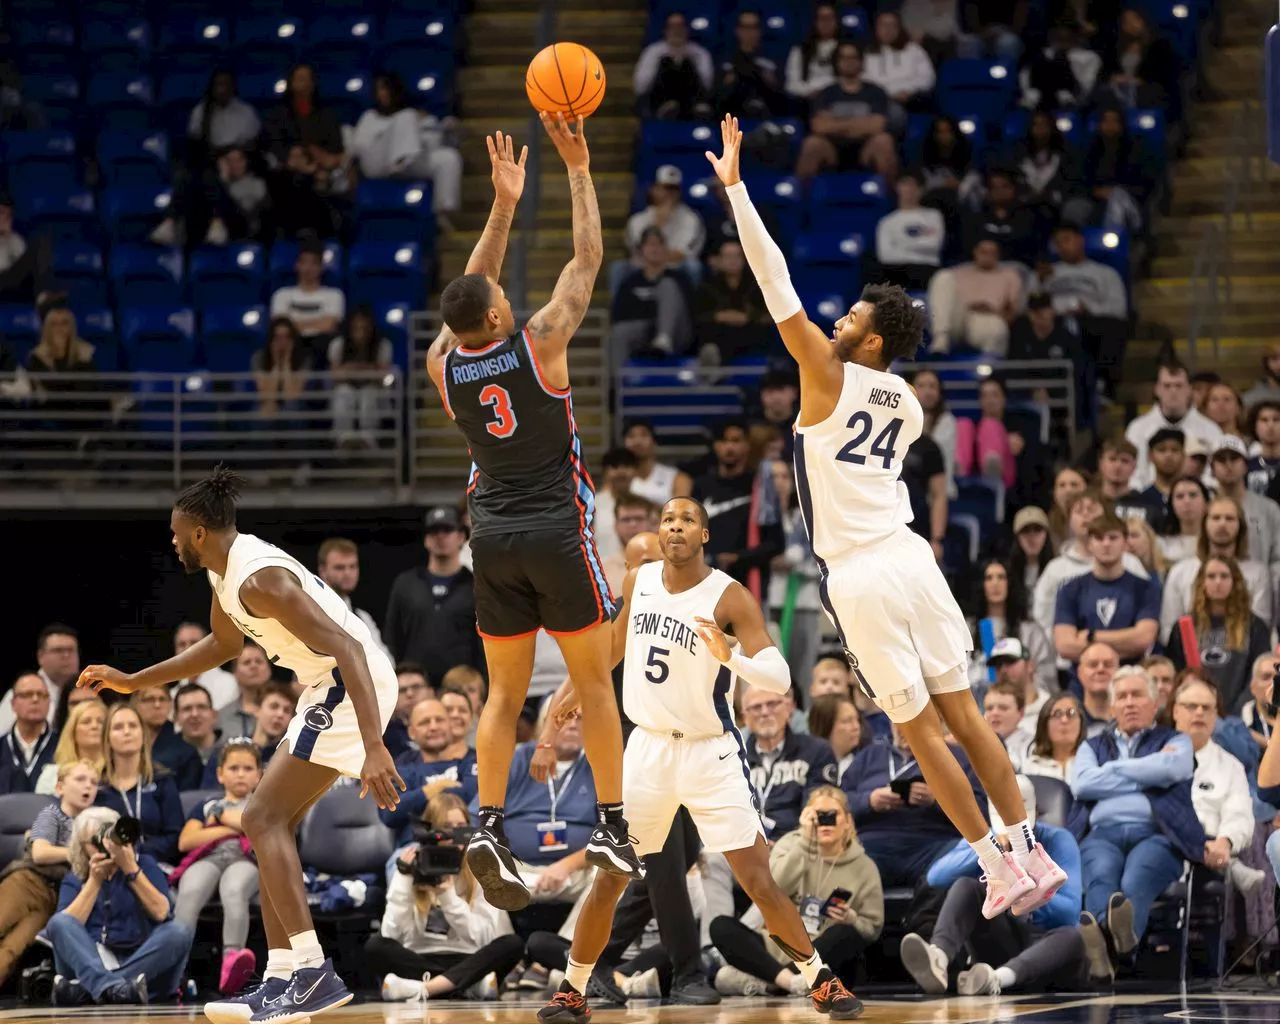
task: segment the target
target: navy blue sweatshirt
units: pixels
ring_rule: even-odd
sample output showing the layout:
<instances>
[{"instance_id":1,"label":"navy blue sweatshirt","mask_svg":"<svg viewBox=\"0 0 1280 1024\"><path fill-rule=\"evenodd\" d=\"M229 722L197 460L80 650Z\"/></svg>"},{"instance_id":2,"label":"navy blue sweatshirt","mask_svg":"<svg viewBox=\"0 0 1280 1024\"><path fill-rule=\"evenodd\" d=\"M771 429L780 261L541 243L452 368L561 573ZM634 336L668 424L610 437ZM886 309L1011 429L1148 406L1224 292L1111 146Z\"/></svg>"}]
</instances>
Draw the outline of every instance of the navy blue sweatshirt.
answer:
<instances>
[{"instance_id":1,"label":"navy blue sweatshirt","mask_svg":"<svg viewBox=\"0 0 1280 1024\"><path fill-rule=\"evenodd\" d=\"M96 805L112 808L123 816L137 817L141 821L143 838L136 848L139 855L147 854L160 863L174 865L178 864L178 837L185 820L178 789L173 777L162 767L156 770L154 781L120 793L104 779L98 790Z\"/></svg>"},{"instance_id":2,"label":"navy blue sweatshirt","mask_svg":"<svg viewBox=\"0 0 1280 1024\"><path fill-rule=\"evenodd\" d=\"M745 743L752 783L764 812L763 816L768 839L773 840L796 828L809 793L820 785L836 783L838 771L837 763L830 745L819 737L795 733L788 726L781 746L769 770L765 769L765 761L758 750L756 736L750 736Z\"/></svg>"}]
</instances>

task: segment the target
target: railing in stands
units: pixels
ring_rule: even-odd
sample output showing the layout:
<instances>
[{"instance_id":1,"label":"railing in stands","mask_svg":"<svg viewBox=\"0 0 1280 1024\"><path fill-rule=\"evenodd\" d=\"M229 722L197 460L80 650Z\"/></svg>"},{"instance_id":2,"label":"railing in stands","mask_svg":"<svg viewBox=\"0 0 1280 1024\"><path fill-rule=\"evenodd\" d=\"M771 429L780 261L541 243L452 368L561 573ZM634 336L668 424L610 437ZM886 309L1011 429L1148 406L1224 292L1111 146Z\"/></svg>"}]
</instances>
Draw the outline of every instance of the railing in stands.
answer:
<instances>
[{"instance_id":1,"label":"railing in stands","mask_svg":"<svg viewBox=\"0 0 1280 1024\"><path fill-rule=\"evenodd\" d=\"M405 383L399 371L349 373L339 385L326 373L303 374L305 385L288 407L268 415L259 401L253 374L218 374L195 371L176 374L142 373L63 374L17 377L0 397L0 502L9 507L164 507L176 491L206 475L213 466L224 461L249 477L246 505L380 505L403 501ZM366 430L337 431L343 408L358 408L363 398L369 417Z\"/></svg>"}]
</instances>

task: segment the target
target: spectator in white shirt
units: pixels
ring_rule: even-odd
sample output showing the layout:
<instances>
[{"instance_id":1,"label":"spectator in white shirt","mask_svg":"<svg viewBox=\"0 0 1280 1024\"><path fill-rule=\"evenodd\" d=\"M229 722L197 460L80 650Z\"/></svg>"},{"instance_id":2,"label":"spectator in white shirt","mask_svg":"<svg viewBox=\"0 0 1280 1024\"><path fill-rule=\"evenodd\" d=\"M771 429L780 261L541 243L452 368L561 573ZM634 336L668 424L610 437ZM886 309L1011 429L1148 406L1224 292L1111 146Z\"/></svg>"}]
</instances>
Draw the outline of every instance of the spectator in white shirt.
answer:
<instances>
[{"instance_id":1,"label":"spectator in white shirt","mask_svg":"<svg viewBox=\"0 0 1280 1024\"><path fill-rule=\"evenodd\" d=\"M636 458L636 465L630 488L632 493L643 497L659 507L674 496L678 470L673 466L661 463L657 459L657 444L653 424L647 420L636 419L628 421L624 426L623 444Z\"/></svg>"},{"instance_id":2,"label":"spectator in white shirt","mask_svg":"<svg viewBox=\"0 0 1280 1024\"><path fill-rule=\"evenodd\" d=\"M689 27L684 13L671 12L664 23L663 38L645 46L634 68L634 89L642 112L658 118L709 119L712 115L710 94L714 81L714 66L711 55L703 46L689 39Z\"/></svg>"},{"instance_id":3,"label":"spectator in white shirt","mask_svg":"<svg viewBox=\"0 0 1280 1024\"><path fill-rule=\"evenodd\" d=\"M1024 301L1022 276L1012 267L1001 263L1000 243L990 238L980 238L972 248L973 261L935 274L929 284L928 303L933 319L933 340L931 352L949 352L953 342L964 341L970 346L992 355L1002 356L1007 348L1010 324L1020 311Z\"/></svg>"},{"instance_id":4,"label":"spectator in white shirt","mask_svg":"<svg viewBox=\"0 0 1280 1024\"><path fill-rule=\"evenodd\" d=\"M923 180L917 172L909 170L902 173L896 183L898 208L879 220L876 230L875 262L879 265L878 279L913 290L925 289L940 265L946 238L945 220L941 212L934 208L921 206ZM868 267L868 278L876 273L874 267Z\"/></svg>"},{"instance_id":5,"label":"spectator in white shirt","mask_svg":"<svg viewBox=\"0 0 1280 1024\"><path fill-rule=\"evenodd\" d=\"M462 157L457 147L446 143L444 124L433 116L413 107L399 76L383 72L374 78L375 106L362 114L355 127L350 148L363 176L372 179L429 179L433 186L433 208L442 229L450 228L448 216L458 210L461 201Z\"/></svg>"},{"instance_id":6,"label":"spectator in white shirt","mask_svg":"<svg viewBox=\"0 0 1280 1024\"><path fill-rule=\"evenodd\" d=\"M874 37L867 49L863 73L863 79L877 85L906 111L927 111L932 105L936 76L932 62L920 44L911 40L903 25L900 14L894 10L881 10L876 16Z\"/></svg>"},{"instance_id":7,"label":"spectator in white shirt","mask_svg":"<svg viewBox=\"0 0 1280 1024\"><path fill-rule=\"evenodd\" d=\"M345 296L340 289L322 285L324 249L318 240L312 239L302 243L296 262L297 284L280 288L272 296L270 306L270 318L285 317L292 322L314 358L318 361L325 358L328 342L338 331L346 313Z\"/></svg>"},{"instance_id":8,"label":"spectator in white shirt","mask_svg":"<svg viewBox=\"0 0 1280 1024\"><path fill-rule=\"evenodd\" d=\"M629 218L626 230L627 246L633 257L637 257L644 232L651 227L659 230L666 248L667 264L672 267L685 270L692 283L696 284L700 278L700 257L705 239L705 227L702 220L682 199L682 171L673 165L663 165L657 169L654 183L649 192L649 206Z\"/></svg>"},{"instance_id":9,"label":"spectator in white shirt","mask_svg":"<svg viewBox=\"0 0 1280 1024\"><path fill-rule=\"evenodd\" d=\"M51 725L55 723L56 712L63 689L74 684L80 672L80 658L77 631L71 627L60 623L51 623L43 628L38 635L36 655L39 675L47 687L50 697L47 718ZM13 709L13 692L11 688L0 700L0 734L10 732L16 724L16 716Z\"/></svg>"},{"instance_id":10,"label":"spectator in white shirt","mask_svg":"<svg viewBox=\"0 0 1280 1024\"><path fill-rule=\"evenodd\" d=\"M785 91L797 99L808 100L835 82L834 58L840 35L839 15L835 3L823 2L814 5L812 25L809 33L801 43L792 47L786 64Z\"/></svg>"},{"instance_id":11,"label":"spectator in white shirt","mask_svg":"<svg viewBox=\"0 0 1280 1024\"><path fill-rule=\"evenodd\" d=\"M239 698L240 691L233 674L222 667L218 667L191 678L177 681L169 689L175 694L180 687L188 683L198 684L208 692L214 710L219 711ZM174 655L180 654L209 634L203 625L193 622L183 622L174 631Z\"/></svg>"},{"instance_id":12,"label":"spectator in white shirt","mask_svg":"<svg viewBox=\"0 0 1280 1024\"><path fill-rule=\"evenodd\" d=\"M1193 435L1209 447L1215 446L1222 434L1219 427L1193 407L1189 372L1180 363L1161 364L1157 370L1154 387L1155 404L1146 412L1131 421L1125 431L1125 436L1138 450L1138 464L1130 485L1139 490L1153 483L1151 466L1148 458L1148 441L1159 429L1174 428L1181 430L1189 437Z\"/></svg>"}]
</instances>

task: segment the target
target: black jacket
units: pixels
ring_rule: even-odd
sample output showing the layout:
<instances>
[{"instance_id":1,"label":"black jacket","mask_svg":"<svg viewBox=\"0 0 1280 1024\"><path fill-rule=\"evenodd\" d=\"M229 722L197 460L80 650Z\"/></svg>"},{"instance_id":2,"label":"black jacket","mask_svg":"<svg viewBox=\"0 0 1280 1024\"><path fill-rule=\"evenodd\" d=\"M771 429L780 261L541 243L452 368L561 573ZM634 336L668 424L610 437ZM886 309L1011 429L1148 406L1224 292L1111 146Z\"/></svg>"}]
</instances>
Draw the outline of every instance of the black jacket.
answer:
<instances>
[{"instance_id":1,"label":"black jacket","mask_svg":"<svg viewBox=\"0 0 1280 1024\"><path fill-rule=\"evenodd\" d=\"M468 665L486 672L482 644L476 628L474 589L474 576L463 567L454 578L447 594L438 601L433 594L425 565L401 573L393 583L382 635L395 660L416 662L424 667L431 681L436 684L449 669L459 665Z\"/></svg>"}]
</instances>

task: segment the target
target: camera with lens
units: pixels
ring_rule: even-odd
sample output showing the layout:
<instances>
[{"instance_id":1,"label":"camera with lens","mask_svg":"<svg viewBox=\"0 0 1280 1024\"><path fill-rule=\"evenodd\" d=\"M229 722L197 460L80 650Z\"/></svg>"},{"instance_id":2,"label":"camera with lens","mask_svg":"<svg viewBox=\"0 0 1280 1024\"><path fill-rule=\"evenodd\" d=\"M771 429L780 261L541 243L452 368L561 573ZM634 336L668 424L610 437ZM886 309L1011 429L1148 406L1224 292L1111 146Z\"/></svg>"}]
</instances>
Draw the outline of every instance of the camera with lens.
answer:
<instances>
[{"instance_id":1,"label":"camera with lens","mask_svg":"<svg viewBox=\"0 0 1280 1024\"><path fill-rule=\"evenodd\" d=\"M135 846L141 837L141 824L138 818L124 816L102 826L92 840L95 847L104 854L108 853L106 843L107 839L120 846Z\"/></svg>"},{"instance_id":2,"label":"camera with lens","mask_svg":"<svg viewBox=\"0 0 1280 1024\"><path fill-rule=\"evenodd\" d=\"M816 812L816 824L821 827L823 826L834 827L837 823L838 812L831 810L822 810Z\"/></svg>"},{"instance_id":3,"label":"camera with lens","mask_svg":"<svg viewBox=\"0 0 1280 1024\"><path fill-rule=\"evenodd\" d=\"M414 838L418 845L412 862L407 866L397 862L397 869L402 873L411 875L415 885L437 885L446 877L457 875L462 868L465 847L474 831L471 827L441 831L423 827L414 829Z\"/></svg>"}]
</instances>

